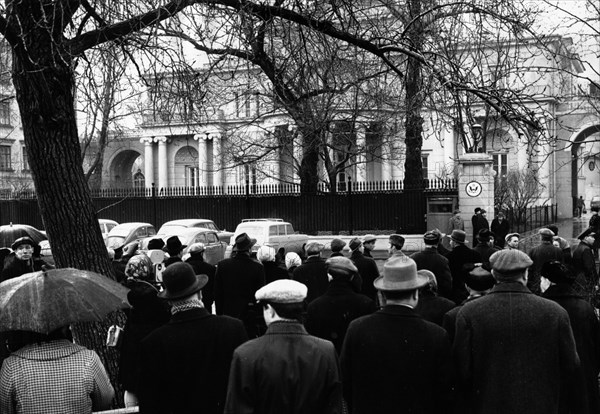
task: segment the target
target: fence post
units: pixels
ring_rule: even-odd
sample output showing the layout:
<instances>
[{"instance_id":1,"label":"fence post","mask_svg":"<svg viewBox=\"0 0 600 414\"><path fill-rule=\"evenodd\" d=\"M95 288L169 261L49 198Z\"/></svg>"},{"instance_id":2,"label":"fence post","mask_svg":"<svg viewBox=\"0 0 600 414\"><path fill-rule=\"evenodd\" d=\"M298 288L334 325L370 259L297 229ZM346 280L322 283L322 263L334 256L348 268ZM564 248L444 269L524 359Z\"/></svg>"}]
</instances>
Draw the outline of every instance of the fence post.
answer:
<instances>
[{"instance_id":1,"label":"fence post","mask_svg":"<svg viewBox=\"0 0 600 414\"><path fill-rule=\"evenodd\" d=\"M153 213L153 223L156 227L157 225L157 216L156 197L156 189L154 181L152 184L152 189L151 196L152 194Z\"/></svg>"},{"instance_id":2,"label":"fence post","mask_svg":"<svg viewBox=\"0 0 600 414\"><path fill-rule=\"evenodd\" d=\"M352 195L352 182L351 177L352 176L348 175L348 198L349 220L349 235L353 235L353 214Z\"/></svg>"}]
</instances>

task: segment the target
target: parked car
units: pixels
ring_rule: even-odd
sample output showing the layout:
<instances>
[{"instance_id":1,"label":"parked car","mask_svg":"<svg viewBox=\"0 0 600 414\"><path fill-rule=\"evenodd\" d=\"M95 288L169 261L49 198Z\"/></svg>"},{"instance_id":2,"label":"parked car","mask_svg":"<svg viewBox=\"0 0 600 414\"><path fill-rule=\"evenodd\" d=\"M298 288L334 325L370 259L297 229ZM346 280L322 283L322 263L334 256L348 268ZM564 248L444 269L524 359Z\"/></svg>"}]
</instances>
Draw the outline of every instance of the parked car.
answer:
<instances>
[{"instance_id":1,"label":"parked car","mask_svg":"<svg viewBox=\"0 0 600 414\"><path fill-rule=\"evenodd\" d=\"M154 226L148 223L138 222L131 222L127 223L122 223L112 228L112 229L108 234L106 240L106 247L114 249L156 234Z\"/></svg>"},{"instance_id":2,"label":"parked car","mask_svg":"<svg viewBox=\"0 0 600 414\"><path fill-rule=\"evenodd\" d=\"M108 219L98 219L98 220L103 238L106 244L106 240L110 231L119 224L116 221Z\"/></svg>"},{"instance_id":3,"label":"parked car","mask_svg":"<svg viewBox=\"0 0 600 414\"><path fill-rule=\"evenodd\" d=\"M141 240L138 248L145 251L147 250L148 242L153 239L158 237L162 239L166 242L167 239L175 235L178 236L182 244L186 246L183 251L183 254L187 253L188 247L193 244L200 242L205 245L205 249L204 258L206 262L215 265L224 258L225 252L227 247L227 243L220 240L216 231L205 228L192 227L186 228L180 227L176 233L168 234L158 234Z\"/></svg>"},{"instance_id":4,"label":"parked car","mask_svg":"<svg viewBox=\"0 0 600 414\"><path fill-rule=\"evenodd\" d=\"M169 221L163 224L158 230L157 234L170 234L177 235L180 228L203 228L212 230L216 232L220 240L221 240L227 243L230 239L233 233L225 230L220 230L212 220L199 218L195 219L181 219Z\"/></svg>"},{"instance_id":5,"label":"parked car","mask_svg":"<svg viewBox=\"0 0 600 414\"><path fill-rule=\"evenodd\" d=\"M594 208L600 209L600 196L593 196L590 202L590 210Z\"/></svg>"},{"instance_id":6,"label":"parked car","mask_svg":"<svg viewBox=\"0 0 600 414\"><path fill-rule=\"evenodd\" d=\"M244 219L236 228L225 253L225 257L230 257L235 239L240 234L246 232L251 238L255 238L257 241L253 247L252 251L257 251L260 246L265 245L273 247L276 251L281 248L284 248L286 253L291 252L295 252L303 256L302 248L308 240L308 235L295 232L291 223L275 218L260 218L258 219Z\"/></svg>"}]
</instances>

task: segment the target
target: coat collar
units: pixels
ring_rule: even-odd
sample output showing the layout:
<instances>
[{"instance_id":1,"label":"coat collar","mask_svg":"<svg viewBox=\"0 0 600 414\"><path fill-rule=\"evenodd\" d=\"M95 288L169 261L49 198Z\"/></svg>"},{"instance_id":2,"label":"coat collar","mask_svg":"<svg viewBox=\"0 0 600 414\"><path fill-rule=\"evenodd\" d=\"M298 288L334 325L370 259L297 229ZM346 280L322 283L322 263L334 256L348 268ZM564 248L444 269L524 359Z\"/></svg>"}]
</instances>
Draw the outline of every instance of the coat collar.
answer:
<instances>
[{"instance_id":1,"label":"coat collar","mask_svg":"<svg viewBox=\"0 0 600 414\"><path fill-rule=\"evenodd\" d=\"M169 324L173 324L191 321L192 320L196 320L203 319L207 317L211 316L206 309L202 308L195 308L179 312L171 316Z\"/></svg>"},{"instance_id":2,"label":"coat collar","mask_svg":"<svg viewBox=\"0 0 600 414\"><path fill-rule=\"evenodd\" d=\"M413 309L406 306L396 305L385 305L382 309L376 312L376 313L389 315L394 316L412 317L421 318Z\"/></svg>"},{"instance_id":3,"label":"coat collar","mask_svg":"<svg viewBox=\"0 0 600 414\"><path fill-rule=\"evenodd\" d=\"M354 293L351 283L353 281L347 280L332 279L329 283L329 285L325 293L325 294L329 295L333 295L346 294Z\"/></svg>"},{"instance_id":4,"label":"coat collar","mask_svg":"<svg viewBox=\"0 0 600 414\"><path fill-rule=\"evenodd\" d=\"M301 323L294 321L277 321L271 323L268 327L265 335L293 334L304 335L308 335L307 331Z\"/></svg>"},{"instance_id":5,"label":"coat collar","mask_svg":"<svg viewBox=\"0 0 600 414\"><path fill-rule=\"evenodd\" d=\"M582 296L576 293L572 286L564 284L556 284L551 286L543 293L542 297L550 299L555 298L563 298L567 297L578 298L582 298Z\"/></svg>"},{"instance_id":6,"label":"coat collar","mask_svg":"<svg viewBox=\"0 0 600 414\"><path fill-rule=\"evenodd\" d=\"M324 260L321 256L315 255L311 256L310 256L307 258L305 263L318 262L324 262Z\"/></svg>"},{"instance_id":7,"label":"coat collar","mask_svg":"<svg viewBox=\"0 0 600 414\"><path fill-rule=\"evenodd\" d=\"M500 293L509 292L513 292L531 294L533 293L525 286L519 282L503 282L501 283L497 283L488 294Z\"/></svg>"}]
</instances>

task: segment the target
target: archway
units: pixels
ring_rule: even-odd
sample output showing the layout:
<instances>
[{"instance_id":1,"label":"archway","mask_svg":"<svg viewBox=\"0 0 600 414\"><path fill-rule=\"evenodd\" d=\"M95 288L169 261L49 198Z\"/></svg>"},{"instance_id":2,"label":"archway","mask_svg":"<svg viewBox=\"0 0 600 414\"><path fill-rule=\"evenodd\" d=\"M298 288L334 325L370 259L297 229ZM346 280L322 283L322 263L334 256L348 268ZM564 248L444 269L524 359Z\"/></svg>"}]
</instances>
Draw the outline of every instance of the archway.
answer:
<instances>
[{"instance_id":1,"label":"archway","mask_svg":"<svg viewBox=\"0 0 600 414\"><path fill-rule=\"evenodd\" d=\"M110 162L109 167L109 176L107 182L109 188L130 188L134 187L134 176L139 170L143 169L143 155L136 151L132 150L124 150L115 155Z\"/></svg>"},{"instance_id":2,"label":"archway","mask_svg":"<svg viewBox=\"0 0 600 414\"><path fill-rule=\"evenodd\" d=\"M201 172L199 168L199 155L197 150L191 146L185 146L178 150L174 159L174 176L173 181L175 186L181 186L196 187L202 184ZM207 154L207 160L212 160L212 154Z\"/></svg>"},{"instance_id":3,"label":"archway","mask_svg":"<svg viewBox=\"0 0 600 414\"><path fill-rule=\"evenodd\" d=\"M575 200L581 196L589 202L594 195L600 195L600 136L588 141L588 138L595 134L600 134L600 125L592 125L579 132L573 141L571 148L571 194L573 203L571 211L575 208Z\"/></svg>"}]
</instances>

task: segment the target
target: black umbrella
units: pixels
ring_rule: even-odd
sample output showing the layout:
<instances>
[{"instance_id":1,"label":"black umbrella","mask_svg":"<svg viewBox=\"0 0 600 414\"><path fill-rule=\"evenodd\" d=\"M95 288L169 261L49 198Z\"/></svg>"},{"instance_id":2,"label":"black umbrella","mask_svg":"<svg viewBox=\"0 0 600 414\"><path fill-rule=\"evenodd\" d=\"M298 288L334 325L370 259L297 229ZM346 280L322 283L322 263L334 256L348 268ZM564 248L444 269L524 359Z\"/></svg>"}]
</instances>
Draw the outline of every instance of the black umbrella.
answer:
<instances>
[{"instance_id":1,"label":"black umbrella","mask_svg":"<svg viewBox=\"0 0 600 414\"><path fill-rule=\"evenodd\" d=\"M38 243L44 240L47 240L47 237L39 230L31 226L22 224L11 224L9 225L4 225L0 226L0 247L10 247L16 239L27 236L31 238L34 242Z\"/></svg>"}]
</instances>

